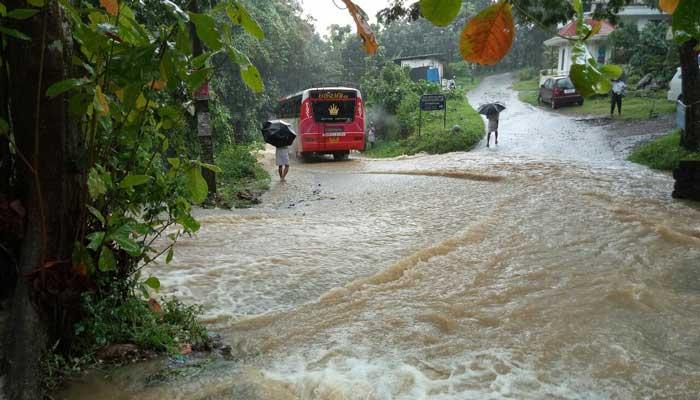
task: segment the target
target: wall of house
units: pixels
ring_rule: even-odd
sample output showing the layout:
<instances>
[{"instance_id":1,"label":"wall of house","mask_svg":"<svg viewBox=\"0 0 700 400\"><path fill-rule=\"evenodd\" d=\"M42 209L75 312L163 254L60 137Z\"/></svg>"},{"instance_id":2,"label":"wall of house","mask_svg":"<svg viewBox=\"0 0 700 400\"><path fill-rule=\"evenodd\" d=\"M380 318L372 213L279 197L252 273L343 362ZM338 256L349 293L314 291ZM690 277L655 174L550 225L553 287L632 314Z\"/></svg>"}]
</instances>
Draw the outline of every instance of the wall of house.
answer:
<instances>
[{"instance_id":1,"label":"wall of house","mask_svg":"<svg viewBox=\"0 0 700 400\"><path fill-rule=\"evenodd\" d=\"M595 42L588 42L587 45L588 51L590 52L591 56L595 58L598 63L605 63L609 62L612 53L610 48L605 41L597 41ZM555 48L558 53L558 60L556 68L558 75L567 75L571 69L572 61L571 57L573 48L567 45Z\"/></svg>"}]
</instances>

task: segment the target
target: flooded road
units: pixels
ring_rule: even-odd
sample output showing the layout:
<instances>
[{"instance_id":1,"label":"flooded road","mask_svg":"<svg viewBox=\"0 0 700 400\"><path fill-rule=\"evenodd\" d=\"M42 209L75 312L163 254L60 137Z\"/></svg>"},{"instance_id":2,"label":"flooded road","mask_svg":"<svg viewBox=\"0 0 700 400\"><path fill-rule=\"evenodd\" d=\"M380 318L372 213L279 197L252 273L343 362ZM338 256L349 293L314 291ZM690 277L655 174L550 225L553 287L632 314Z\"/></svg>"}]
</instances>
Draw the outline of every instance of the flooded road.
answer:
<instances>
[{"instance_id":1,"label":"flooded road","mask_svg":"<svg viewBox=\"0 0 700 400\"><path fill-rule=\"evenodd\" d=\"M217 360L191 374L174 376L163 382L149 379L149 365L125 368L106 378L93 373L57 397L71 399L519 399L696 399L700 390L700 211L696 205L671 199L672 178L620 160L607 146L604 131L519 103L505 78L489 78L469 96L473 105L494 99L505 100L509 108L502 116L499 147L443 155L293 165L287 184L274 182L261 207L244 211L200 211L201 233L179 243L173 264L148 271L161 278L164 293L206 305L202 318L233 347L234 361Z\"/></svg>"}]
</instances>

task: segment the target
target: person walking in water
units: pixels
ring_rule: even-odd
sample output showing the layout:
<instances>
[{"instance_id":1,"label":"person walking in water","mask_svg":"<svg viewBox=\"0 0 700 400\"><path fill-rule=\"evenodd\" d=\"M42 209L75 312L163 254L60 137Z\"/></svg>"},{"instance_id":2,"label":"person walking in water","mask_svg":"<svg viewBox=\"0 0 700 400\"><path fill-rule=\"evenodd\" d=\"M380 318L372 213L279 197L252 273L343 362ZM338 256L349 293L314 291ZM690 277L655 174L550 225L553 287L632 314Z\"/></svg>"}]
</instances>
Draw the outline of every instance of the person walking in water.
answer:
<instances>
[{"instance_id":1,"label":"person walking in water","mask_svg":"<svg viewBox=\"0 0 700 400\"><path fill-rule=\"evenodd\" d=\"M610 112L611 118L614 114L614 112L616 105L618 110L618 115L621 115L622 98L623 98L626 87L626 85L623 80L619 79L620 80L614 80L611 93L611 110Z\"/></svg>"},{"instance_id":2,"label":"person walking in water","mask_svg":"<svg viewBox=\"0 0 700 400\"><path fill-rule=\"evenodd\" d=\"M277 147L275 156L276 164L278 167L278 172L281 182L285 182L285 179L289 171L289 156L288 147Z\"/></svg>"},{"instance_id":3,"label":"person walking in water","mask_svg":"<svg viewBox=\"0 0 700 400\"><path fill-rule=\"evenodd\" d=\"M490 147L489 143L490 141L491 132L495 133L495 144L498 145L498 136L499 114L501 113L495 112L487 114L488 124L487 143L487 147Z\"/></svg>"}]
</instances>

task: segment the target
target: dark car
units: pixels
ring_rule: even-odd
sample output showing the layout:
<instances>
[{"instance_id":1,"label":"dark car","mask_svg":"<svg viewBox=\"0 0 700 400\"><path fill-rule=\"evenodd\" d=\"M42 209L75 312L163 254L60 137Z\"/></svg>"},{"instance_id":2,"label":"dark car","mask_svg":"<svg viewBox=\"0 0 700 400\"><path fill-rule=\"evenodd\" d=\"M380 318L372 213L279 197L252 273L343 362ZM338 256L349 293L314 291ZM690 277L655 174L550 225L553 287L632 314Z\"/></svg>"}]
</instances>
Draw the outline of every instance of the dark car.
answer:
<instances>
[{"instance_id":1,"label":"dark car","mask_svg":"<svg viewBox=\"0 0 700 400\"><path fill-rule=\"evenodd\" d=\"M557 77L547 79L543 85L539 89L538 103L541 104L544 102L549 103L553 109L555 109L560 106L574 104L583 105L584 99L577 91L571 80L567 77Z\"/></svg>"}]
</instances>

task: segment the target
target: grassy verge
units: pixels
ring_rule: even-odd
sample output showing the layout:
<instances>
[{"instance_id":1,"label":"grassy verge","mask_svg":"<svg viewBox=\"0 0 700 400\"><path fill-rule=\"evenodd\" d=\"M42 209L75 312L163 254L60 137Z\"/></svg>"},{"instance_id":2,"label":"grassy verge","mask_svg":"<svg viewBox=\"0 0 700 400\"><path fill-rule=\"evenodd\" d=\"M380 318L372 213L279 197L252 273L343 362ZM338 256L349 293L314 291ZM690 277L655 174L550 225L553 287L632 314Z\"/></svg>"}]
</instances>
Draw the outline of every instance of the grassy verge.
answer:
<instances>
[{"instance_id":1,"label":"grassy verge","mask_svg":"<svg viewBox=\"0 0 700 400\"><path fill-rule=\"evenodd\" d=\"M475 89L480 83L483 77L479 76L473 77L456 77L455 80L459 89L463 90L466 92Z\"/></svg>"},{"instance_id":2,"label":"grassy verge","mask_svg":"<svg viewBox=\"0 0 700 400\"><path fill-rule=\"evenodd\" d=\"M625 120L633 120L648 119L659 115L668 114L675 112L675 103L667 101L664 91L657 92L631 92L623 99L622 110L622 115L618 117ZM600 116L609 116L610 110L610 98L607 96L587 98L583 106L577 106L565 107L560 110L563 114L573 115ZM618 118L617 113L614 118Z\"/></svg>"},{"instance_id":3,"label":"grassy verge","mask_svg":"<svg viewBox=\"0 0 700 400\"><path fill-rule=\"evenodd\" d=\"M220 150L216 156L216 164L223 170L219 177L219 198L225 205L238 208L248 207L259 202L258 197L269 188L270 177L266 170L260 165L255 157L251 152L253 148L249 146L237 145L228 145Z\"/></svg>"},{"instance_id":4,"label":"grassy verge","mask_svg":"<svg viewBox=\"0 0 700 400\"><path fill-rule=\"evenodd\" d=\"M520 100L526 103L537 106L538 105L537 101L539 90L539 78L533 78L526 80L520 80L516 81L513 85L514 90L518 91L518 96Z\"/></svg>"},{"instance_id":5,"label":"grassy verge","mask_svg":"<svg viewBox=\"0 0 700 400\"><path fill-rule=\"evenodd\" d=\"M665 91L629 91L627 96L623 100L622 115L616 118L627 120L633 120L648 119L660 115L673 113L675 109L675 103L667 101ZM594 96L586 99L582 106L574 105L561 108L557 111L565 115L578 116L605 117L610 115L610 96ZM512 88L517 91L520 100L534 106L538 106L537 100L539 92L539 77L527 79L517 79Z\"/></svg>"},{"instance_id":6,"label":"grassy verge","mask_svg":"<svg viewBox=\"0 0 700 400\"><path fill-rule=\"evenodd\" d=\"M443 128L443 113L438 111L428 112L423 112L423 127L419 136L417 124L415 130L408 138L396 141L379 141L373 149L368 150L365 154L370 157L393 157L406 154L410 155L422 152L433 154L440 154L449 152L469 150L480 141L484 134L484 127L482 118L469 104L464 96L459 96L457 99L447 99L447 113L446 128ZM418 111L416 109L414 119L418 121Z\"/></svg>"},{"instance_id":7,"label":"grassy verge","mask_svg":"<svg viewBox=\"0 0 700 400\"><path fill-rule=\"evenodd\" d=\"M638 147L629 155L628 160L640 164L645 165L653 169L664 170L669 171L677 167L681 160L700 160L700 152L690 152L680 147L680 131L677 130L670 134L644 144Z\"/></svg>"}]
</instances>

